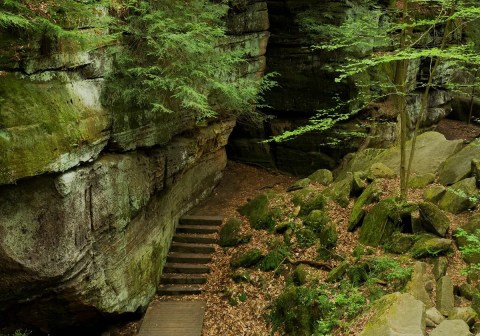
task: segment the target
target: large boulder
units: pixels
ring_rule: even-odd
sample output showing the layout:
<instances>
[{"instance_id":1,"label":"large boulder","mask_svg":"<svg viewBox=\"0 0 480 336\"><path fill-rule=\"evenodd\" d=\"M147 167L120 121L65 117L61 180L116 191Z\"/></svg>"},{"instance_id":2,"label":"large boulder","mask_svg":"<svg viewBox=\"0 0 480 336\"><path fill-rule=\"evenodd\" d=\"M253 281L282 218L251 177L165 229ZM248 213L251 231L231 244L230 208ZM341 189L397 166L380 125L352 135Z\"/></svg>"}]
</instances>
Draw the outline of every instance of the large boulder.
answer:
<instances>
[{"instance_id":1,"label":"large boulder","mask_svg":"<svg viewBox=\"0 0 480 336\"><path fill-rule=\"evenodd\" d=\"M319 169L313 173L309 176L308 177L312 182L321 184L326 186L333 182L333 175L331 171L327 169Z\"/></svg>"},{"instance_id":2,"label":"large boulder","mask_svg":"<svg viewBox=\"0 0 480 336\"><path fill-rule=\"evenodd\" d=\"M433 204L429 202L424 202L419 204L419 211L422 224L427 231L437 235L441 237L445 237L448 230L450 226L450 222L448 218L438 207Z\"/></svg>"},{"instance_id":3,"label":"large boulder","mask_svg":"<svg viewBox=\"0 0 480 336\"><path fill-rule=\"evenodd\" d=\"M462 320L445 320L438 325L430 334L430 336L470 336L472 335L469 330L469 328L466 322Z\"/></svg>"},{"instance_id":4,"label":"large boulder","mask_svg":"<svg viewBox=\"0 0 480 336\"><path fill-rule=\"evenodd\" d=\"M14 320L21 320L45 330L68 328L104 314L120 314L144 309L155 294L169 246L178 218L211 191L226 164L226 151L214 146L216 137L212 131L211 138L177 138L169 146L149 150L143 153L104 154L92 164L55 175L41 176L0 187L0 305L7 309L1 314Z\"/></svg>"},{"instance_id":5,"label":"large boulder","mask_svg":"<svg viewBox=\"0 0 480 336\"><path fill-rule=\"evenodd\" d=\"M474 177L470 178L467 178L456 183L447 189L445 193L438 203L439 207L444 210L452 213L457 214L472 208L478 203L479 192L476 186L476 182Z\"/></svg>"},{"instance_id":6,"label":"large boulder","mask_svg":"<svg viewBox=\"0 0 480 336\"><path fill-rule=\"evenodd\" d=\"M408 293L412 294L414 298L423 302L427 308L433 307L433 304L429 294L425 288L427 283L433 279L427 272L427 265L422 262L416 262L413 271L411 279L407 284L406 288Z\"/></svg>"},{"instance_id":7,"label":"large boulder","mask_svg":"<svg viewBox=\"0 0 480 336\"><path fill-rule=\"evenodd\" d=\"M447 159L441 166L439 170L439 182L444 185L450 185L455 183L469 176L471 172L471 166L472 160L476 159L480 159L480 139L475 139L475 140Z\"/></svg>"},{"instance_id":8,"label":"large boulder","mask_svg":"<svg viewBox=\"0 0 480 336\"><path fill-rule=\"evenodd\" d=\"M393 232L401 228L401 215L402 207L395 198L387 198L376 204L366 215L361 228L359 240L363 244L376 247L381 244L387 237L391 236Z\"/></svg>"},{"instance_id":9,"label":"large boulder","mask_svg":"<svg viewBox=\"0 0 480 336\"><path fill-rule=\"evenodd\" d=\"M410 294L393 293L383 297L373 304L372 307L368 313L369 319L359 336L392 336L397 335L424 336L426 327L425 316L425 306L421 301L417 300Z\"/></svg>"},{"instance_id":10,"label":"large boulder","mask_svg":"<svg viewBox=\"0 0 480 336\"><path fill-rule=\"evenodd\" d=\"M350 200L350 196L352 189L354 178L352 173L347 173L344 179L338 180L331 184L328 188L323 191L323 195L328 198L334 201L344 208L348 206Z\"/></svg>"},{"instance_id":11,"label":"large boulder","mask_svg":"<svg viewBox=\"0 0 480 336\"><path fill-rule=\"evenodd\" d=\"M443 315L448 316L452 311L454 307L454 300L453 283L450 277L446 276L442 276L437 282L436 291L436 307Z\"/></svg>"},{"instance_id":12,"label":"large boulder","mask_svg":"<svg viewBox=\"0 0 480 336\"><path fill-rule=\"evenodd\" d=\"M446 253L451 250L451 245L452 241L450 239L440 238L434 236L428 235L423 235L417 240L410 251L410 252L414 258L435 257Z\"/></svg>"}]
</instances>

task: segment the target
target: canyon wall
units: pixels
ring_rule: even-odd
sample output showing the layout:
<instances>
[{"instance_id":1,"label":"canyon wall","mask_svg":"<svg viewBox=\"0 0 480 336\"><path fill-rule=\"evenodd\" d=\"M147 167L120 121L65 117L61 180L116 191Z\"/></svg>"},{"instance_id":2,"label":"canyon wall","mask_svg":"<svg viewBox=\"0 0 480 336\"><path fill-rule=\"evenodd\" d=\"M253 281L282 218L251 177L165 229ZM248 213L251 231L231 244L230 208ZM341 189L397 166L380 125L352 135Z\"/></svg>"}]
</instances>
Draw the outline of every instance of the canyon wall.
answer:
<instances>
[{"instance_id":1,"label":"canyon wall","mask_svg":"<svg viewBox=\"0 0 480 336\"><path fill-rule=\"evenodd\" d=\"M102 104L102 89L112 65L109 44L85 51L57 50L42 55L39 41L32 39L19 55L0 53L0 299L1 327L10 322L26 328L59 334L68 329L68 334L84 333L107 317L143 310L155 294L172 236L179 217L208 195L220 179L227 160L225 147L236 120L232 117L222 117L200 127L189 113L162 114L125 108L118 110ZM231 45L250 48L249 61L241 70L243 75L262 76L265 66L265 52L268 39L268 18L265 2L249 1L232 9L228 17ZM2 30L0 37L2 46L13 46L15 31Z\"/></svg>"}]
</instances>

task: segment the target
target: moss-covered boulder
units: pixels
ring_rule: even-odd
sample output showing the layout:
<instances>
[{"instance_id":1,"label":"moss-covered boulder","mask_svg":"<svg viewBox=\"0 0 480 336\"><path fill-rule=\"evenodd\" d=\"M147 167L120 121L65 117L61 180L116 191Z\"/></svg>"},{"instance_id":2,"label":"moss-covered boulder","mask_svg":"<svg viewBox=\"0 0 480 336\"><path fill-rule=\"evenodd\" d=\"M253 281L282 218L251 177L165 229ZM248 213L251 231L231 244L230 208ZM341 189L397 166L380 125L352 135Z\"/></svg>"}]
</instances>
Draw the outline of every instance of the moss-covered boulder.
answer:
<instances>
[{"instance_id":1,"label":"moss-covered boulder","mask_svg":"<svg viewBox=\"0 0 480 336\"><path fill-rule=\"evenodd\" d=\"M348 231L352 232L359 226L360 226L363 219L365 215L365 210L362 208L367 205L378 201L382 193L382 190L378 182L374 181L369 185L355 202L354 206L351 213L348 224Z\"/></svg>"},{"instance_id":2,"label":"moss-covered boulder","mask_svg":"<svg viewBox=\"0 0 480 336\"><path fill-rule=\"evenodd\" d=\"M406 291L414 296L414 298L423 302L427 308L433 307L433 303L426 289L426 285L429 281L433 281L433 279L428 279L432 277L427 271L427 264L422 262L417 261L414 265L412 274L411 278L406 287Z\"/></svg>"},{"instance_id":3,"label":"moss-covered boulder","mask_svg":"<svg viewBox=\"0 0 480 336\"><path fill-rule=\"evenodd\" d=\"M329 223L331 219L323 211L319 210L313 210L304 220L303 222L305 226L314 232L318 235L320 235L327 223Z\"/></svg>"},{"instance_id":4,"label":"moss-covered boulder","mask_svg":"<svg viewBox=\"0 0 480 336\"><path fill-rule=\"evenodd\" d=\"M432 203L428 202L424 202L419 204L419 211L422 224L426 231L432 233L441 237L445 237L448 230L450 226L450 222L447 216L436 206Z\"/></svg>"},{"instance_id":5,"label":"moss-covered boulder","mask_svg":"<svg viewBox=\"0 0 480 336\"><path fill-rule=\"evenodd\" d=\"M327 282L336 282L342 279L345 274L350 266L350 263L347 261L343 261L329 272L326 279Z\"/></svg>"},{"instance_id":6,"label":"moss-covered boulder","mask_svg":"<svg viewBox=\"0 0 480 336\"><path fill-rule=\"evenodd\" d=\"M459 151L447 159L441 166L439 170L439 182L444 185L450 185L456 183L461 180L469 176L471 172L471 164L472 160L476 159L480 159L480 139L476 139Z\"/></svg>"},{"instance_id":7,"label":"moss-covered boulder","mask_svg":"<svg viewBox=\"0 0 480 336\"><path fill-rule=\"evenodd\" d=\"M439 255L442 255L450 251L451 251L451 245L452 241L450 239L440 238L430 235L426 234L419 237L415 243L410 251L411 255L416 259L428 257L435 257Z\"/></svg>"},{"instance_id":8,"label":"moss-covered boulder","mask_svg":"<svg viewBox=\"0 0 480 336\"><path fill-rule=\"evenodd\" d=\"M290 192L306 188L311 182L312 181L308 178L304 178L296 181L291 185L287 188L287 192Z\"/></svg>"},{"instance_id":9,"label":"moss-covered boulder","mask_svg":"<svg viewBox=\"0 0 480 336\"><path fill-rule=\"evenodd\" d=\"M399 204L395 198L388 198L381 201L374 206L364 218L360 233L360 243L374 247L379 245L395 231L399 229L400 223L399 224L398 208Z\"/></svg>"},{"instance_id":10,"label":"moss-covered boulder","mask_svg":"<svg viewBox=\"0 0 480 336\"><path fill-rule=\"evenodd\" d=\"M446 187L439 185L432 185L434 186L430 186L424 190L424 195L423 193L424 200L436 204L442 198L446 191Z\"/></svg>"},{"instance_id":11,"label":"moss-covered boulder","mask_svg":"<svg viewBox=\"0 0 480 336\"><path fill-rule=\"evenodd\" d=\"M290 254L290 252L287 245L279 244L278 246L269 251L267 255L263 258L259 264L259 268L263 271L267 271L278 270L279 268Z\"/></svg>"},{"instance_id":12,"label":"moss-covered boulder","mask_svg":"<svg viewBox=\"0 0 480 336\"><path fill-rule=\"evenodd\" d=\"M462 320L470 327L472 327L477 319L478 319L478 315L473 308L469 307L455 307L449 312L448 319L451 320Z\"/></svg>"},{"instance_id":13,"label":"moss-covered boulder","mask_svg":"<svg viewBox=\"0 0 480 336\"><path fill-rule=\"evenodd\" d=\"M321 193L311 188L308 187L297 191L293 193L292 202L295 205L300 207L298 214L301 217L308 215L312 210L319 210L323 209L327 202L326 197Z\"/></svg>"},{"instance_id":14,"label":"moss-covered boulder","mask_svg":"<svg viewBox=\"0 0 480 336\"><path fill-rule=\"evenodd\" d=\"M436 176L432 173L426 173L428 174L420 175L416 175L410 178L408 184L409 187L414 188L421 189L419 188L424 188L435 181Z\"/></svg>"},{"instance_id":15,"label":"moss-covered boulder","mask_svg":"<svg viewBox=\"0 0 480 336\"><path fill-rule=\"evenodd\" d=\"M242 242L242 238L240 233L242 222L241 220L234 218L230 218L222 227L219 233L219 245L223 247L230 247L235 246Z\"/></svg>"},{"instance_id":16,"label":"moss-covered boulder","mask_svg":"<svg viewBox=\"0 0 480 336\"><path fill-rule=\"evenodd\" d=\"M333 181L333 175L331 171L327 169L320 169L308 176L308 177L312 182L321 184L326 186L332 183Z\"/></svg>"},{"instance_id":17,"label":"moss-covered boulder","mask_svg":"<svg viewBox=\"0 0 480 336\"><path fill-rule=\"evenodd\" d=\"M307 248L314 245L318 238L316 233L311 230L312 229L306 228L302 228L295 231L297 242L298 245L303 248Z\"/></svg>"},{"instance_id":18,"label":"moss-covered boulder","mask_svg":"<svg viewBox=\"0 0 480 336\"><path fill-rule=\"evenodd\" d=\"M257 265L263 258L262 252L258 249L251 249L242 253L238 253L231 257L230 265L234 268L243 267L247 268L250 267Z\"/></svg>"},{"instance_id":19,"label":"moss-covered boulder","mask_svg":"<svg viewBox=\"0 0 480 336\"><path fill-rule=\"evenodd\" d=\"M307 281L307 273L306 266L303 264L299 264L294 270L292 273L292 281L293 281L295 285L299 286L305 284Z\"/></svg>"},{"instance_id":20,"label":"moss-covered boulder","mask_svg":"<svg viewBox=\"0 0 480 336\"><path fill-rule=\"evenodd\" d=\"M271 229L275 226L276 222L277 215L274 210L269 207L269 200L272 195L263 194L258 196L237 210L240 214L247 217L253 229Z\"/></svg>"},{"instance_id":21,"label":"moss-covered boulder","mask_svg":"<svg viewBox=\"0 0 480 336\"><path fill-rule=\"evenodd\" d=\"M415 243L415 237L411 234L404 233L398 232L394 232L387 240L384 247L387 252L398 254L402 254L408 252Z\"/></svg>"},{"instance_id":22,"label":"moss-covered boulder","mask_svg":"<svg viewBox=\"0 0 480 336\"><path fill-rule=\"evenodd\" d=\"M352 190L353 178L353 173L348 173L345 178L342 179L331 184L328 188L323 191L323 195L339 204L339 205L343 207L347 207L349 203L350 199L350 195Z\"/></svg>"},{"instance_id":23,"label":"moss-covered boulder","mask_svg":"<svg viewBox=\"0 0 480 336\"><path fill-rule=\"evenodd\" d=\"M273 303L272 316L277 322L283 323L286 335L297 336L310 336L314 333L315 324L320 317L321 316L318 307L316 307L315 302L309 302L312 300L306 300L305 296L309 290L302 286L288 286L278 297Z\"/></svg>"},{"instance_id":24,"label":"moss-covered boulder","mask_svg":"<svg viewBox=\"0 0 480 336\"><path fill-rule=\"evenodd\" d=\"M320 242L324 248L330 249L335 247L338 239L338 235L336 229L337 227L335 222L333 221L328 221L321 230L318 235Z\"/></svg>"},{"instance_id":25,"label":"moss-covered boulder","mask_svg":"<svg viewBox=\"0 0 480 336\"><path fill-rule=\"evenodd\" d=\"M421 301L417 300L410 294L393 293L393 294L386 295L374 303L371 307L369 311L364 314L368 316L368 320L360 336L404 335L423 336L425 333L426 324L425 319L425 309L424 305Z\"/></svg>"},{"instance_id":26,"label":"moss-covered boulder","mask_svg":"<svg viewBox=\"0 0 480 336\"><path fill-rule=\"evenodd\" d=\"M474 177L470 178L467 178L456 183L447 189L444 195L440 200L438 204L441 209L452 213L457 214L472 208L475 207L478 202L479 193L476 187L476 182Z\"/></svg>"},{"instance_id":27,"label":"moss-covered boulder","mask_svg":"<svg viewBox=\"0 0 480 336\"><path fill-rule=\"evenodd\" d=\"M373 180L379 178L395 178L397 175L397 173L383 163L379 162L377 162L372 165L369 169L367 175L369 179Z\"/></svg>"}]
</instances>

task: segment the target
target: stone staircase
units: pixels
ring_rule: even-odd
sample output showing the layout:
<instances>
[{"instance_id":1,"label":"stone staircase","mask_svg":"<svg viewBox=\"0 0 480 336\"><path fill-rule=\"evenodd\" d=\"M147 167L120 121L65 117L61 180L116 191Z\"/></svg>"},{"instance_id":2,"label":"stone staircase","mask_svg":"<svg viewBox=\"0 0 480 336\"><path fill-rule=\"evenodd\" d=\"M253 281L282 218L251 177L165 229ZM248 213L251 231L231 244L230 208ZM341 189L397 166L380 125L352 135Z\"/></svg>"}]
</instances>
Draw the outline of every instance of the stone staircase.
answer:
<instances>
[{"instance_id":1,"label":"stone staircase","mask_svg":"<svg viewBox=\"0 0 480 336\"><path fill-rule=\"evenodd\" d=\"M157 290L158 295L185 295L200 294L202 291L202 285L206 283L207 279L207 275L210 271L208 264L211 260L211 255L215 250L215 246L217 239L215 234L219 231L223 218L214 216L184 216L180 220L176 230L164 268L160 286Z\"/></svg>"}]
</instances>

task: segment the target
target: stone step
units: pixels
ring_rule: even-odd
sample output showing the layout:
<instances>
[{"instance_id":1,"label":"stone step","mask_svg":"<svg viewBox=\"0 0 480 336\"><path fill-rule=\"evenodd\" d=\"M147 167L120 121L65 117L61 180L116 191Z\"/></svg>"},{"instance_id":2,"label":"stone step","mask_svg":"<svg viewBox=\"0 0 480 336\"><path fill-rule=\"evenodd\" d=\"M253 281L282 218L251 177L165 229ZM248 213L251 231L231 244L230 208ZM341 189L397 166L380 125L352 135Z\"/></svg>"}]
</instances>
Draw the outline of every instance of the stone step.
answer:
<instances>
[{"instance_id":1,"label":"stone step","mask_svg":"<svg viewBox=\"0 0 480 336\"><path fill-rule=\"evenodd\" d=\"M201 294L202 290L200 286L196 285L161 285L157 290L157 294L162 295L169 295L173 296L184 295L188 295Z\"/></svg>"},{"instance_id":2,"label":"stone step","mask_svg":"<svg viewBox=\"0 0 480 336\"><path fill-rule=\"evenodd\" d=\"M210 272L210 268L208 266L201 264L177 263L166 263L164 267L163 272L168 273L194 274L203 274L208 273Z\"/></svg>"},{"instance_id":3,"label":"stone step","mask_svg":"<svg viewBox=\"0 0 480 336\"><path fill-rule=\"evenodd\" d=\"M211 253L215 252L215 248L213 245L209 244L201 244L185 243L173 242L170 248L170 252L174 252L195 253Z\"/></svg>"},{"instance_id":4,"label":"stone step","mask_svg":"<svg viewBox=\"0 0 480 336\"><path fill-rule=\"evenodd\" d=\"M178 233L182 233L201 234L207 234L216 233L219 231L219 227L217 226L196 225L178 225L176 229L177 234Z\"/></svg>"},{"instance_id":5,"label":"stone step","mask_svg":"<svg viewBox=\"0 0 480 336\"><path fill-rule=\"evenodd\" d=\"M194 274L187 274L169 273L165 273L162 275L161 282L163 284L204 284L208 281L207 280L206 276L202 275Z\"/></svg>"},{"instance_id":6,"label":"stone step","mask_svg":"<svg viewBox=\"0 0 480 336\"><path fill-rule=\"evenodd\" d=\"M223 221L223 217L219 216L199 216L193 215L191 216L184 216L179 220L179 224L186 225L198 225L215 226L219 226L221 225Z\"/></svg>"},{"instance_id":7,"label":"stone step","mask_svg":"<svg viewBox=\"0 0 480 336\"><path fill-rule=\"evenodd\" d=\"M200 264L204 264L208 263L212 260L211 256L207 254L193 253L172 252L168 254L167 258L167 262L176 263L183 263Z\"/></svg>"},{"instance_id":8,"label":"stone step","mask_svg":"<svg viewBox=\"0 0 480 336\"><path fill-rule=\"evenodd\" d=\"M211 235L193 234L175 234L173 237L173 241L176 242L187 243L208 244L213 244L217 243L218 239L215 237Z\"/></svg>"}]
</instances>

